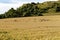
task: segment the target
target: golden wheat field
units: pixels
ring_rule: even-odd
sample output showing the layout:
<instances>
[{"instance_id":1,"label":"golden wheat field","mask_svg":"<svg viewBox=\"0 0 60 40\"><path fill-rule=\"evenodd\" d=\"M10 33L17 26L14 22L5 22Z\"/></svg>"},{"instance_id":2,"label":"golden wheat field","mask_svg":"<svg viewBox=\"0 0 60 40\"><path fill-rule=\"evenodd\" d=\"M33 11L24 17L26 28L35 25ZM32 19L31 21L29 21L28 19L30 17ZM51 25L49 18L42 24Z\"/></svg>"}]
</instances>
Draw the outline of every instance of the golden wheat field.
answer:
<instances>
[{"instance_id":1,"label":"golden wheat field","mask_svg":"<svg viewBox=\"0 0 60 40\"><path fill-rule=\"evenodd\" d=\"M60 40L60 15L56 16L44 16L34 17L30 17L16 18L10 18L4 19L0 19L0 40Z\"/></svg>"}]
</instances>

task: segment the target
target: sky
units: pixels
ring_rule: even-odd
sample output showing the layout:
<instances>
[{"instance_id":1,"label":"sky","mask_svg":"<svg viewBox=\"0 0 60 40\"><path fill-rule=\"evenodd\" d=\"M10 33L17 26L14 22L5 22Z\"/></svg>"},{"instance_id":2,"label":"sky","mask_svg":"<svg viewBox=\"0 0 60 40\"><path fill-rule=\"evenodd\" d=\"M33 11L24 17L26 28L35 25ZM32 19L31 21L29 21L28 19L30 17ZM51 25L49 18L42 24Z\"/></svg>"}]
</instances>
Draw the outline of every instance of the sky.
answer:
<instances>
[{"instance_id":1,"label":"sky","mask_svg":"<svg viewBox=\"0 0 60 40\"><path fill-rule=\"evenodd\" d=\"M2 14L6 12L11 8L14 8L15 9L21 6L25 3L37 2L41 2L50 1L58 1L56 0L0 0L0 14Z\"/></svg>"}]
</instances>

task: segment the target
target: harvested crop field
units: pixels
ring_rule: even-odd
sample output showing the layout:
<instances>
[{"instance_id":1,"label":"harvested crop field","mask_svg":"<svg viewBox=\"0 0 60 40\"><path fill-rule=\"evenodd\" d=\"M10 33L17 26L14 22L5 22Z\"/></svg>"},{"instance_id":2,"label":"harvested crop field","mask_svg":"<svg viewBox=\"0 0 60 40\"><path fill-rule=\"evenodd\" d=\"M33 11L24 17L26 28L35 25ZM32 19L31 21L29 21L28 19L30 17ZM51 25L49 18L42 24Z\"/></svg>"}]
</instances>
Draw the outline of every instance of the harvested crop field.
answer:
<instances>
[{"instance_id":1,"label":"harvested crop field","mask_svg":"<svg viewBox=\"0 0 60 40\"><path fill-rule=\"evenodd\" d=\"M10 18L4 19L0 19L0 40L60 40L60 15L56 16L44 16L34 17L30 17L16 18Z\"/></svg>"}]
</instances>

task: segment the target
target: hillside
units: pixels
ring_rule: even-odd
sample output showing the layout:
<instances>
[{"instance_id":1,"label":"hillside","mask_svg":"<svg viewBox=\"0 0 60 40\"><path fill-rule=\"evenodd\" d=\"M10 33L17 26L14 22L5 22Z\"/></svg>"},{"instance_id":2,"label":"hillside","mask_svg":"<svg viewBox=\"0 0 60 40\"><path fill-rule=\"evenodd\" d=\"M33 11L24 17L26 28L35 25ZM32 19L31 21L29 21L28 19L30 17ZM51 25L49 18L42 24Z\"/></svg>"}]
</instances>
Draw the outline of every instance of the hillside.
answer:
<instances>
[{"instance_id":1,"label":"hillside","mask_svg":"<svg viewBox=\"0 0 60 40\"><path fill-rule=\"evenodd\" d=\"M2 19L0 19L0 40L60 40L60 16L55 15L57 16L46 16L34 17L30 17L16 18Z\"/></svg>"},{"instance_id":2,"label":"hillside","mask_svg":"<svg viewBox=\"0 0 60 40\"><path fill-rule=\"evenodd\" d=\"M60 1L46 1L48 2L38 3L40 2L35 3L33 2L25 4L24 4L18 8L16 9L12 8L8 10L8 11L3 14L0 14L0 40L60 40Z\"/></svg>"},{"instance_id":3,"label":"hillside","mask_svg":"<svg viewBox=\"0 0 60 40\"><path fill-rule=\"evenodd\" d=\"M47 1L49 2L38 3L40 2L36 3L32 2L30 3L24 4L15 10L14 8L9 9L8 11L3 14L0 15L0 18L9 18L22 17L34 16L38 16L51 15L60 15L60 1Z\"/></svg>"}]
</instances>

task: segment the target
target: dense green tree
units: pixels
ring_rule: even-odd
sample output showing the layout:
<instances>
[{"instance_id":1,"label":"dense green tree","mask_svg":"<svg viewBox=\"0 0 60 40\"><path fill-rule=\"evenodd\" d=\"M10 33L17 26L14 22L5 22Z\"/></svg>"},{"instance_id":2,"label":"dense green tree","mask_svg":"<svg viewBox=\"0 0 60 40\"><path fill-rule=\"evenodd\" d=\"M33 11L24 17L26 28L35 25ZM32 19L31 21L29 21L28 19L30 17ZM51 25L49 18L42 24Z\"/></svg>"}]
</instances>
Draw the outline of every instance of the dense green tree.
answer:
<instances>
[{"instance_id":1,"label":"dense green tree","mask_svg":"<svg viewBox=\"0 0 60 40\"><path fill-rule=\"evenodd\" d=\"M8 12L5 12L5 16L6 18L13 17L17 17L16 9L15 11L12 7L9 11L8 9Z\"/></svg>"}]
</instances>

